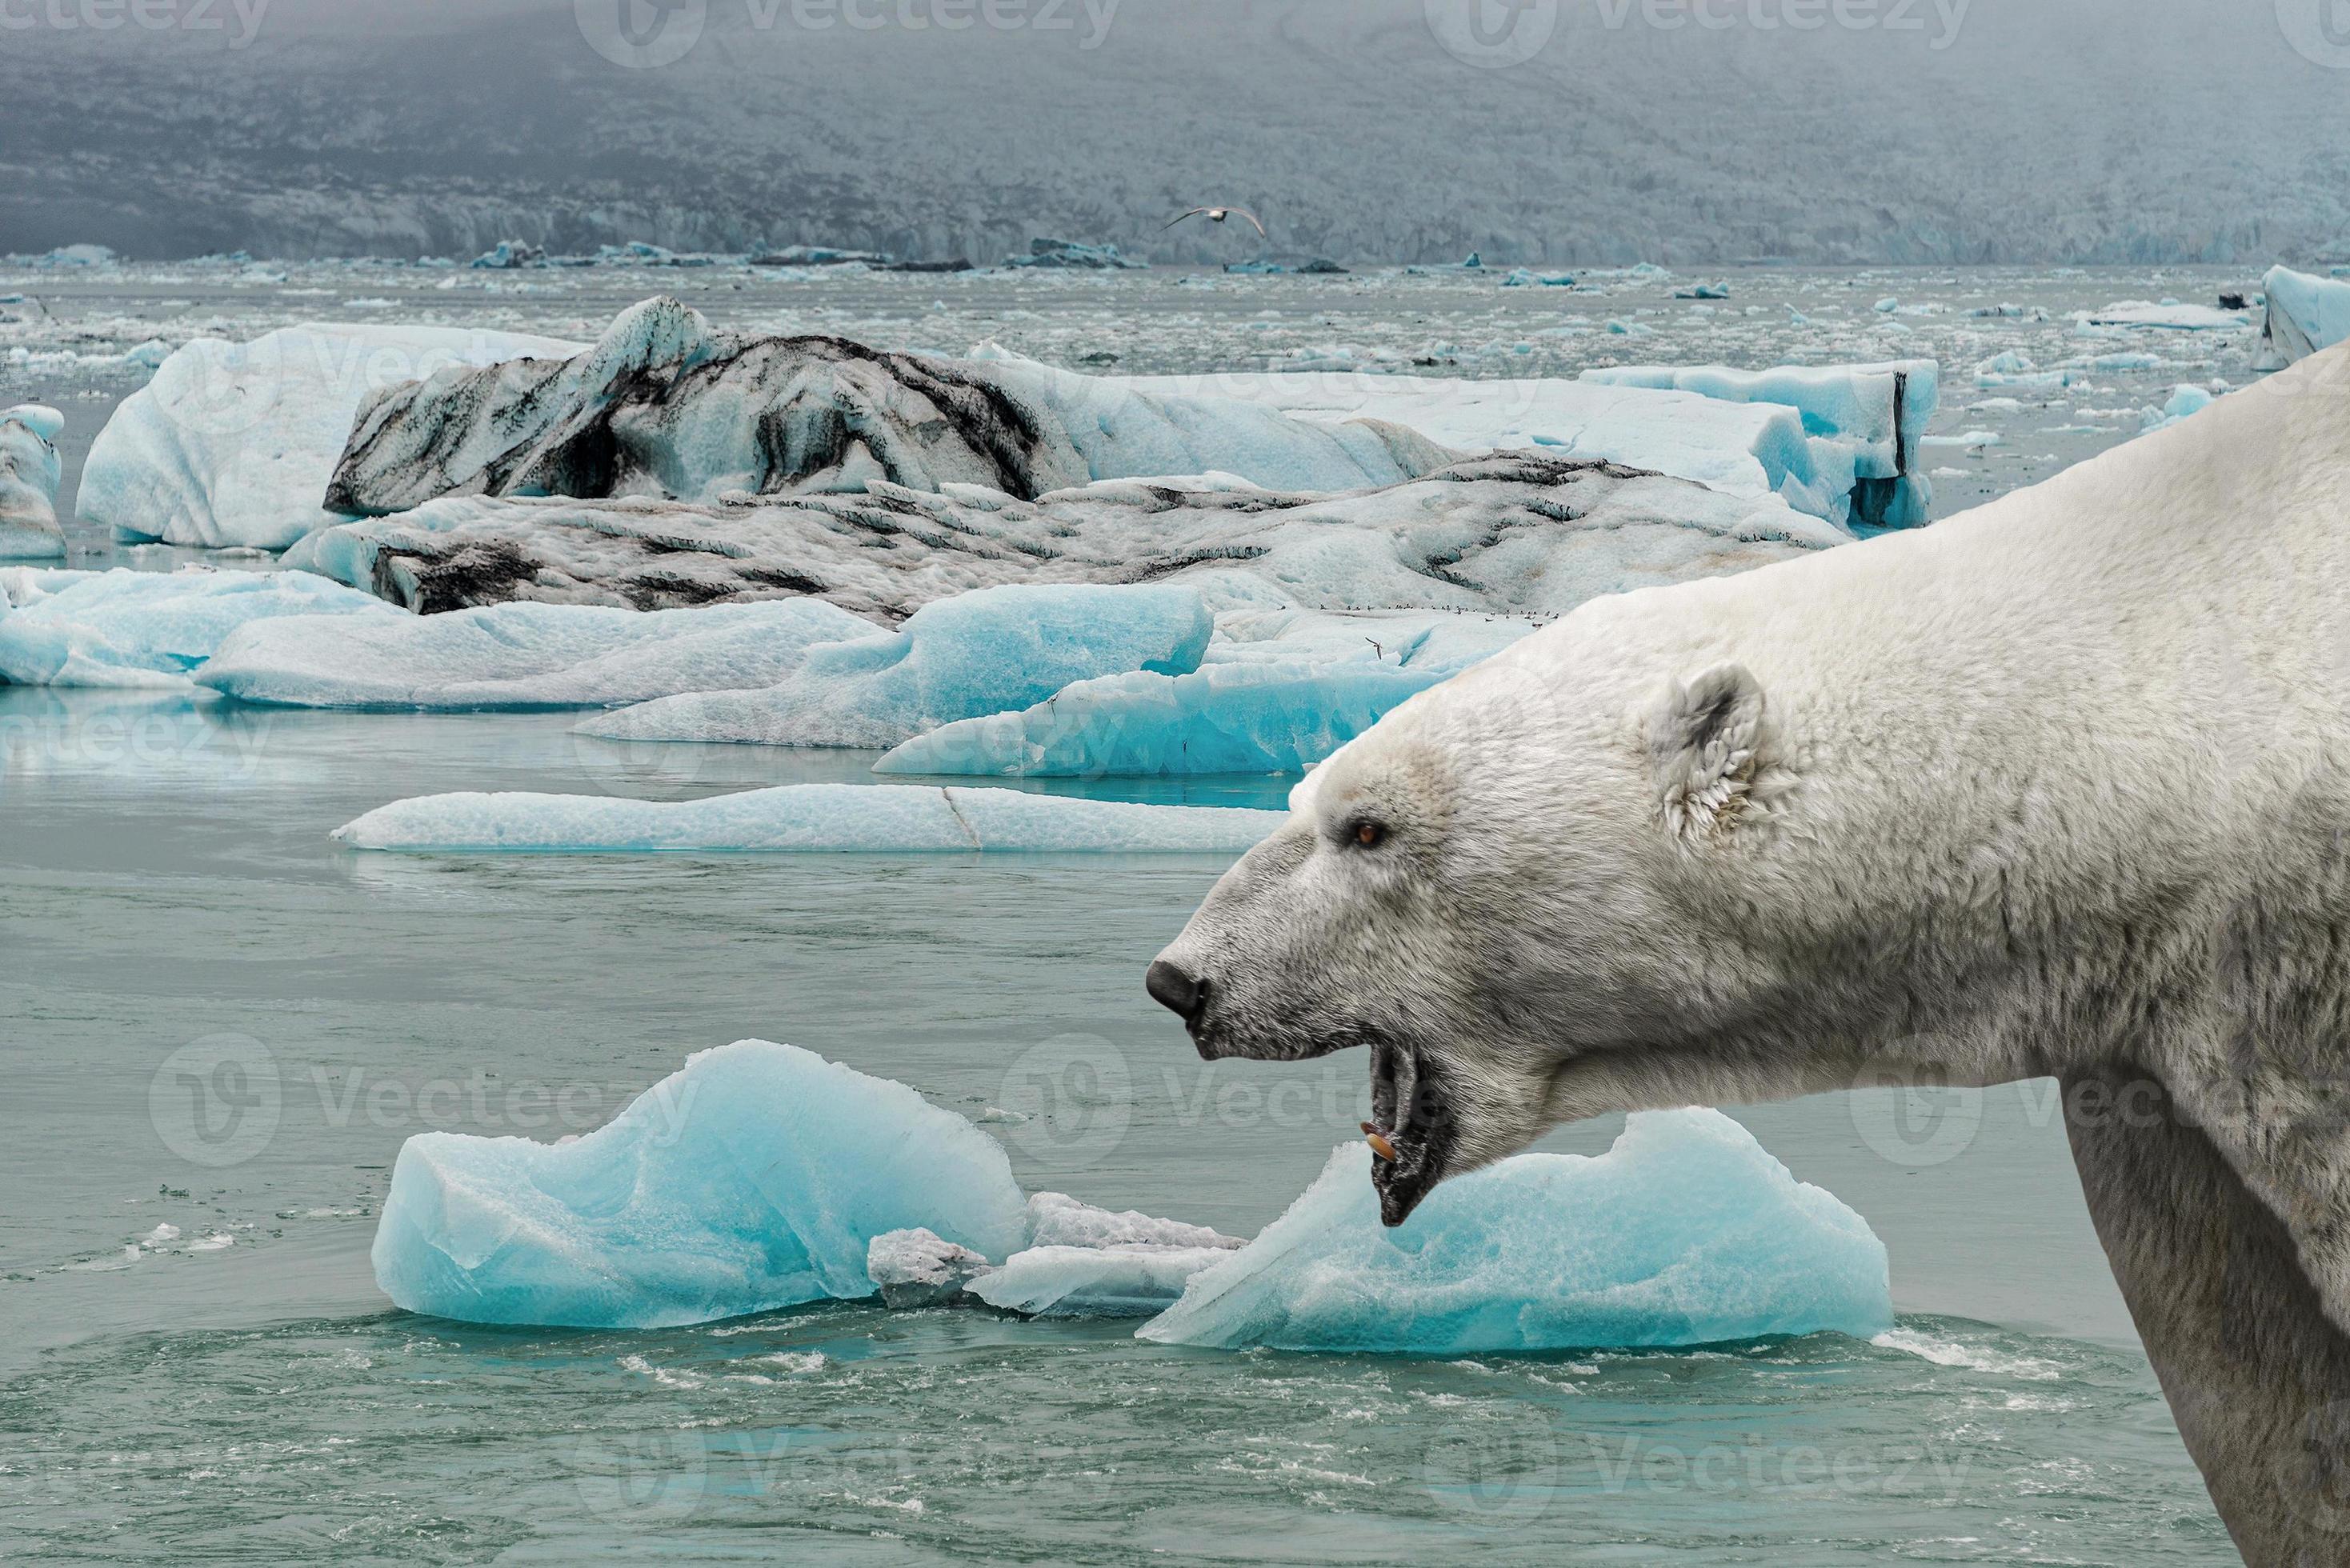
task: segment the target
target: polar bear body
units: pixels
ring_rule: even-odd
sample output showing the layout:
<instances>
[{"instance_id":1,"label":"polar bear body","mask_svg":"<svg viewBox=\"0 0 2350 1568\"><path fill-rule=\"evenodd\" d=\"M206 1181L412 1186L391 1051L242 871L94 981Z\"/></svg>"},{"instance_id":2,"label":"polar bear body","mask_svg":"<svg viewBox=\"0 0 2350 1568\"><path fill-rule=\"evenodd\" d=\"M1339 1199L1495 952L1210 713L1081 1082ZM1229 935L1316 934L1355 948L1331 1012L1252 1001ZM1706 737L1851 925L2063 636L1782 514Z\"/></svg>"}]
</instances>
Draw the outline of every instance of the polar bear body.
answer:
<instances>
[{"instance_id":1,"label":"polar bear body","mask_svg":"<svg viewBox=\"0 0 2350 1568\"><path fill-rule=\"evenodd\" d=\"M2205 412L1943 524L1740 575L1606 598L1396 711L1301 785L1290 825L1234 868L1154 970L1153 993L1178 996L1203 1054L1284 1057L1370 1044L1390 1223L1441 1178L1512 1152L1558 1122L1613 1110L1783 1097L1891 1075L1984 1084L2052 1074L2067 1081L2071 1131L2101 1232L2198 1460L2248 1557L2286 1563L2335 1550L2281 1477L2323 1490L2350 1447L2350 347L2223 399Z\"/></svg>"}]
</instances>

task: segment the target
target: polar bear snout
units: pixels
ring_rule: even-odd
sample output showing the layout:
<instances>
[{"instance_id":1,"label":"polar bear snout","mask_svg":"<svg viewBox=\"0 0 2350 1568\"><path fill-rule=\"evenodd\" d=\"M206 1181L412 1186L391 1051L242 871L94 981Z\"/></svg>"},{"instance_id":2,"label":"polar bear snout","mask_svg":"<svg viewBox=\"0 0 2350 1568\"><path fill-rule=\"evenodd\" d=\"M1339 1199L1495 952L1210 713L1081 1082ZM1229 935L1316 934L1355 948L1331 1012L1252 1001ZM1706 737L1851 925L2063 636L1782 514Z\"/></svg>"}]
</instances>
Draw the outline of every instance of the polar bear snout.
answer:
<instances>
[{"instance_id":1,"label":"polar bear snout","mask_svg":"<svg viewBox=\"0 0 2350 1568\"><path fill-rule=\"evenodd\" d=\"M1150 996L1182 1019L1188 1030L1196 1026L1206 1004L1207 982L1188 971L1180 965L1162 957L1152 961L1146 973L1146 989Z\"/></svg>"}]
</instances>

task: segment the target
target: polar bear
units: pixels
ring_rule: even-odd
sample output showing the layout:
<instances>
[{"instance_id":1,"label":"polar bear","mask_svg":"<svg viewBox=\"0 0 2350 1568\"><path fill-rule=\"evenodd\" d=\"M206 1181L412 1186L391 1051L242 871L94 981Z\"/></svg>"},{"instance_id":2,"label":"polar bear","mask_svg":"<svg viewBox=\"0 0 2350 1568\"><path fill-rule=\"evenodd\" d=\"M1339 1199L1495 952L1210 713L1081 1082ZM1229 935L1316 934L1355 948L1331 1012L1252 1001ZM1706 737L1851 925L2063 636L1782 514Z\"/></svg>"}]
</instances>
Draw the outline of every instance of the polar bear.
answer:
<instances>
[{"instance_id":1,"label":"polar bear","mask_svg":"<svg viewBox=\"0 0 2350 1568\"><path fill-rule=\"evenodd\" d=\"M1202 1056L1290 1059L1368 1046L1383 1217L1399 1224L1438 1181L1514 1152L1555 1125L1608 1111L1765 1101L1892 1078L1979 1085L2053 1075L2064 1081L2069 1135L2100 1235L2188 1442L2241 1549L2256 1564L2350 1560L2350 347L2219 400L2210 410L1940 525L1724 577L1606 597L1399 710L1301 784L1287 825L1233 867L1149 972L1150 993L1181 1014Z\"/></svg>"}]
</instances>

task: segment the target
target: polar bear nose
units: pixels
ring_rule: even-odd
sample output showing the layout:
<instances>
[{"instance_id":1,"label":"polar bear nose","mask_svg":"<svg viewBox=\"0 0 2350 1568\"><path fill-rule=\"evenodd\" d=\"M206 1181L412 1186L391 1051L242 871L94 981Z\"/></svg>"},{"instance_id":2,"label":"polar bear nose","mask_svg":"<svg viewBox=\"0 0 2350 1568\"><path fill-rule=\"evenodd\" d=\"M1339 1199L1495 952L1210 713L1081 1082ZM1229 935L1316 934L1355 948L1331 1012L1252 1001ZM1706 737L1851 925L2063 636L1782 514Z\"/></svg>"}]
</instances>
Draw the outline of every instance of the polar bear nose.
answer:
<instances>
[{"instance_id":1,"label":"polar bear nose","mask_svg":"<svg viewBox=\"0 0 2350 1568\"><path fill-rule=\"evenodd\" d=\"M1173 962L1162 958L1150 963L1146 974L1146 988L1152 998L1181 1017L1188 1026L1196 1023L1203 1009L1207 987L1205 981L1193 976Z\"/></svg>"}]
</instances>

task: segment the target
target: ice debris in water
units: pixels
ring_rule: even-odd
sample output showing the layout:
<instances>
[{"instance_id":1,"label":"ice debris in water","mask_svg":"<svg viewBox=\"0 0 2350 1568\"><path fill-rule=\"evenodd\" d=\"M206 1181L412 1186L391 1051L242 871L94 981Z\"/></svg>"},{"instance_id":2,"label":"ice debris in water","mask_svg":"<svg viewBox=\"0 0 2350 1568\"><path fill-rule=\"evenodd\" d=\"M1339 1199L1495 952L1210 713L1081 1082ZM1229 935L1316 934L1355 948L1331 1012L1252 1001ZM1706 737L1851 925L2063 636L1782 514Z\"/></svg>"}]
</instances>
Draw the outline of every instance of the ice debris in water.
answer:
<instances>
[{"instance_id":1,"label":"ice debris in water","mask_svg":"<svg viewBox=\"0 0 2350 1568\"><path fill-rule=\"evenodd\" d=\"M899 630L814 648L785 680L760 691L695 691L585 721L580 732L613 739L753 742L773 745L888 747L947 723L1038 703L1070 683L1131 670L1177 676L1197 669L1215 626L1200 592L1191 587L1073 585L995 587L936 601L917 611Z\"/></svg>"},{"instance_id":2,"label":"ice debris in water","mask_svg":"<svg viewBox=\"0 0 2350 1568\"><path fill-rule=\"evenodd\" d=\"M1176 852L1238 853L1271 835L1286 818L1282 813L1229 808L1155 805L1055 796L997 789L946 789L897 785L802 784L742 792L676 803L576 795L461 793L396 801L338 828L332 836L356 849L491 853L548 852L603 853L827 851Z\"/></svg>"},{"instance_id":3,"label":"ice debris in water","mask_svg":"<svg viewBox=\"0 0 2350 1568\"><path fill-rule=\"evenodd\" d=\"M64 536L55 515L55 499L62 471L56 442L64 427L63 414L47 405L28 404L0 410L0 560L56 559L67 555Z\"/></svg>"},{"instance_id":4,"label":"ice debris in water","mask_svg":"<svg viewBox=\"0 0 2350 1568\"><path fill-rule=\"evenodd\" d=\"M813 648L872 632L873 624L818 598L795 598L673 610L639 611L596 606L517 602L429 616L397 615L356 625L306 618L248 625L231 636L195 678L198 683L246 701L320 709L482 710L607 706L672 693L743 686L782 678Z\"/></svg>"},{"instance_id":5,"label":"ice debris in water","mask_svg":"<svg viewBox=\"0 0 2350 1568\"><path fill-rule=\"evenodd\" d=\"M1180 1302L1139 1334L1165 1344L1451 1355L1545 1349L1685 1345L1835 1330L1863 1338L1891 1326L1887 1251L1863 1219L1826 1191L1797 1181L1736 1122L1711 1109L1634 1115L1608 1153L1596 1158L1526 1154L1441 1185L1402 1228L1382 1229L1366 1145L1342 1146L1312 1188L1246 1248L1195 1276Z\"/></svg>"},{"instance_id":6,"label":"ice debris in water","mask_svg":"<svg viewBox=\"0 0 2350 1568\"><path fill-rule=\"evenodd\" d=\"M204 663L237 628L255 621L283 617L332 617L346 625L372 619L407 621L413 618L381 600L323 577L298 572L217 572L195 567L162 574L120 568L103 572L18 569L6 579L11 609L0 618L0 680L24 685L187 688L190 672Z\"/></svg>"},{"instance_id":7,"label":"ice debris in water","mask_svg":"<svg viewBox=\"0 0 2350 1568\"><path fill-rule=\"evenodd\" d=\"M860 1299L875 1292L867 1266L875 1238L916 1228L983 1256L1003 1257L1023 1246L1028 1226L1024 1197L1001 1146L957 1115L931 1106L912 1090L787 1045L751 1040L699 1054L604 1127L564 1144L432 1132L411 1137L400 1153L372 1254L378 1282L407 1310L470 1321L601 1327L653 1327L712 1321L827 1297Z\"/></svg>"},{"instance_id":8,"label":"ice debris in water","mask_svg":"<svg viewBox=\"0 0 2350 1568\"><path fill-rule=\"evenodd\" d=\"M938 1304L960 1293L971 1281L991 1270L988 1259L970 1249L946 1241L926 1228L889 1231L872 1240L868 1249L867 1273L887 1306L901 1309Z\"/></svg>"},{"instance_id":9,"label":"ice debris in water","mask_svg":"<svg viewBox=\"0 0 2350 1568\"><path fill-rule=\"evenodd\" d=\"M972 1280L969 1292L987 1304L1029 1316L1106 1318L1154 1316L1177 1302L1194 1275L1233 1254L1222 1249L1145 1246L1096 1247L1055 1245L1031 1248L1008 1258L1003 1267Z\"/></svg>"}]
</instances>

